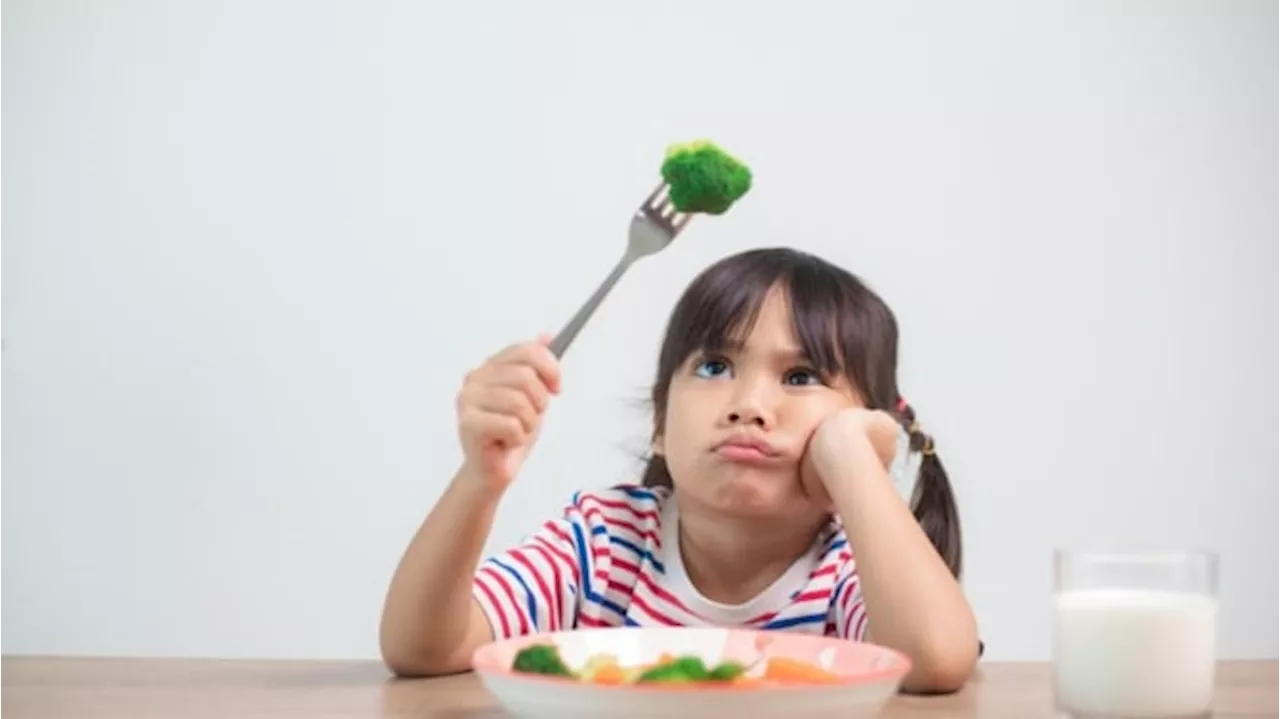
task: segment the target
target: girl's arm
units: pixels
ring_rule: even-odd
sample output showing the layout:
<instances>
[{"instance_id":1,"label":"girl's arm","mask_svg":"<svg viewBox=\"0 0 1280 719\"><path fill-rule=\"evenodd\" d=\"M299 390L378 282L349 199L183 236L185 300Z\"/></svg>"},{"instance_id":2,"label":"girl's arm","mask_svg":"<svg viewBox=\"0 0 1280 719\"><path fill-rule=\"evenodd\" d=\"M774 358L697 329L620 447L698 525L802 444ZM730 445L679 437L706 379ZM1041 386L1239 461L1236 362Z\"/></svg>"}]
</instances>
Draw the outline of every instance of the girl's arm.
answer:
<instances>
[{"instance_id":1,"label":"girl's arm","mask_svg":"<svg viewBox=\"0 0 1280 719\"><path fill-rule=\"evenodd\" d=\"M856 408L841 411L826 420L813 435L806 459L842 520L854 556L868 623L868 640L903 652L912 658L913 668L904 683L904 690L915 692L950 692L960 689L970 677L977 662L978 642L975 618L960 586L892 484L886 468L898 425L883 413Z\"/></svg>"},{"instance_id":2,"label":"girl's arm","mask_svg":"<svg viewBox=\"0 0 1280 719\"><path fill-rule=\"evenodd\" d=\"M386 597L380 630L381 654L386 665L398 676L424 676L464 671L470 668L471 653L494 637L487 619L472 594L472 583L501 494L485 487L483 482L464 476L465 470L457 475L417 532L398 565Z\"/></svg>"},{"instance_id":3,"label":"girl's arm","mask_svg":"<svg viewBox=\"0 0 1280 719\"><path fill-rule=\"evenodd\" d=\"M500 352L468 374L457 399L459 430L465 462L408 546L394 574L385 601L380 630L380 646L385 664L397 675L430 675L468 670L474 649L493 638L494 631L481 604L474 598L475 574L501 497L523 463L538 432L550 396L559 391L559 363L547 348L548 337L539 341L515 345Z\"/></svg>"}]
</instances>

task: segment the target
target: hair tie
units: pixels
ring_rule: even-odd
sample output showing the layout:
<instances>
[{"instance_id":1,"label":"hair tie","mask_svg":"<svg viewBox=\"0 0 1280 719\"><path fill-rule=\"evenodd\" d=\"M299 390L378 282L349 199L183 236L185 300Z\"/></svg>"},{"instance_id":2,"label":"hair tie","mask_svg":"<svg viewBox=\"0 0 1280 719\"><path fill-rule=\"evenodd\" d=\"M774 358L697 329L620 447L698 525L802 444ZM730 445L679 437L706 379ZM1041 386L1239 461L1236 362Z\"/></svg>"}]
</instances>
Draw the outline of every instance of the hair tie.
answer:
<instances>
[{"instance_id":1,"label":"hair tie","mask_svg":"<svg viewBox=\"0 0 1280 719\"><path fill-rule=\"evenodd\" d=\"M909 406L907 400L901 397L897 401L897 411L900 413L905 412Z\"/></svg>"},{"instance_id":2,"label":"hair tie","mask_svg":"<svg viewBox=\"0 0 1280 719\"><path fill-rule=\"evenodd\" d=\"M921 450L921 454L924 456L935 456L935 451L933 439L931 436L925 435L925 443Z\"/></svg>"}]
</instances>

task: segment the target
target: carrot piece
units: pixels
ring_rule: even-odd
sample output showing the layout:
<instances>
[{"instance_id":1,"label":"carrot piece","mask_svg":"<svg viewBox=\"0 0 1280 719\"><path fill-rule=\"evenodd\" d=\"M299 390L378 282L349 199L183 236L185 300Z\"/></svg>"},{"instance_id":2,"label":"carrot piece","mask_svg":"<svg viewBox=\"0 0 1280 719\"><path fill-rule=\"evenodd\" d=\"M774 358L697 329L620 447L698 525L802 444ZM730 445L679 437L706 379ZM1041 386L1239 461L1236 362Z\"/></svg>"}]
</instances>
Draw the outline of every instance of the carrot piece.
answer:
<instances>
[{"instance_id":1,"label":"carrot piece","mask_svg":"<svg viewBox=\"0 0 1280 719\"><path fill-rule=\"evenodd\" d=\"M592 677L592 682L599 684L608 684L612 685L624 683L626 678L624 673L621 667L615 664L610 664L601 666Z\"/></svg>"},{"instance_id":2,"label":"carrot piece","mask_svg":"<svg viewBox=\"0 0 1280 719\"><path fill-rule=\"evenodd\" d=\"M839 676L809 662L783 657L770 657L766 662L764 678L768 680L791 683L828 683L839 681Z\"/></svg>"}]
</instances>

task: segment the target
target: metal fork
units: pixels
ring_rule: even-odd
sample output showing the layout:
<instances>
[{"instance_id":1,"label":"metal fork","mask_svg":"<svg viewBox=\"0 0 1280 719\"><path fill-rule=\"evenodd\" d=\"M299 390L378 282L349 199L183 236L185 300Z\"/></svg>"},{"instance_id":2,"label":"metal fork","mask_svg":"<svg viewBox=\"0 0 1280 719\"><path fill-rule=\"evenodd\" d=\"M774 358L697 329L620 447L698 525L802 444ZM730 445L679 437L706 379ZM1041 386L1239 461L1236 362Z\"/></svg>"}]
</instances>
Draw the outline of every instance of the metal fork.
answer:
<instances>
[{"instance_id":1,"label":"metal fork","mask_svg":"<svg viewBox=\"0 0 1280 719\"><path fill-rule=\"evenodd\" d=\"M574 339L621 277L636 260L660 251L669 245L688 223L693 215L679 212L671 205L666 184L662 182L641 205L631 219L628 244L625 253L609 274L590 297L550 343L549 347L557 358L562 357Z\"/></svg>"}]
</instances>

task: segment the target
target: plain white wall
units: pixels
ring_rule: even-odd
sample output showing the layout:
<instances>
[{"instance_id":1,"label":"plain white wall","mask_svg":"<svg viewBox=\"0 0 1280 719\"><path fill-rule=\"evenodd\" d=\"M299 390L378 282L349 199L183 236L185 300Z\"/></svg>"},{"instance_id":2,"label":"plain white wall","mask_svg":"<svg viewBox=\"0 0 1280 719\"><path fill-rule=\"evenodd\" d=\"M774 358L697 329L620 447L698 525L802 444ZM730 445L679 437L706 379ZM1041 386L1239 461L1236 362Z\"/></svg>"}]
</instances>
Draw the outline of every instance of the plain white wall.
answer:
<instances>
[{"instance_id":1,"label":"plain white wall","mask_svg":"<svg viewBox=\"0 0 1280 719\"><path fill-rule=\"evenodd\" d=\"M720 256L758 245L793 244L849 266L884 294L904 326L902 382L950 467L963 509L970 591L993 659L1047 658L1051 548L1119 543L1212 547L1222 552L1222 656L1277 656L1277 141L1276 4L1267 2L789 3L750 11L740 2L113 2L6 2L3 27L4 185L3 241L3 598L3 652L373 658L382 592L400 552L458 462L452 399L464 371L506 343L560 328L621 253L627 216L651 188L668 142L711 136L755 168L758 185L728 216L698 222L668 251L633 268L565 358L566 392L551 412L541 444L502 509L490 547L517 540L578 488L633 478L646 435L643 398L666 313L692 275Z\"/></svg>"}]
</instances>

